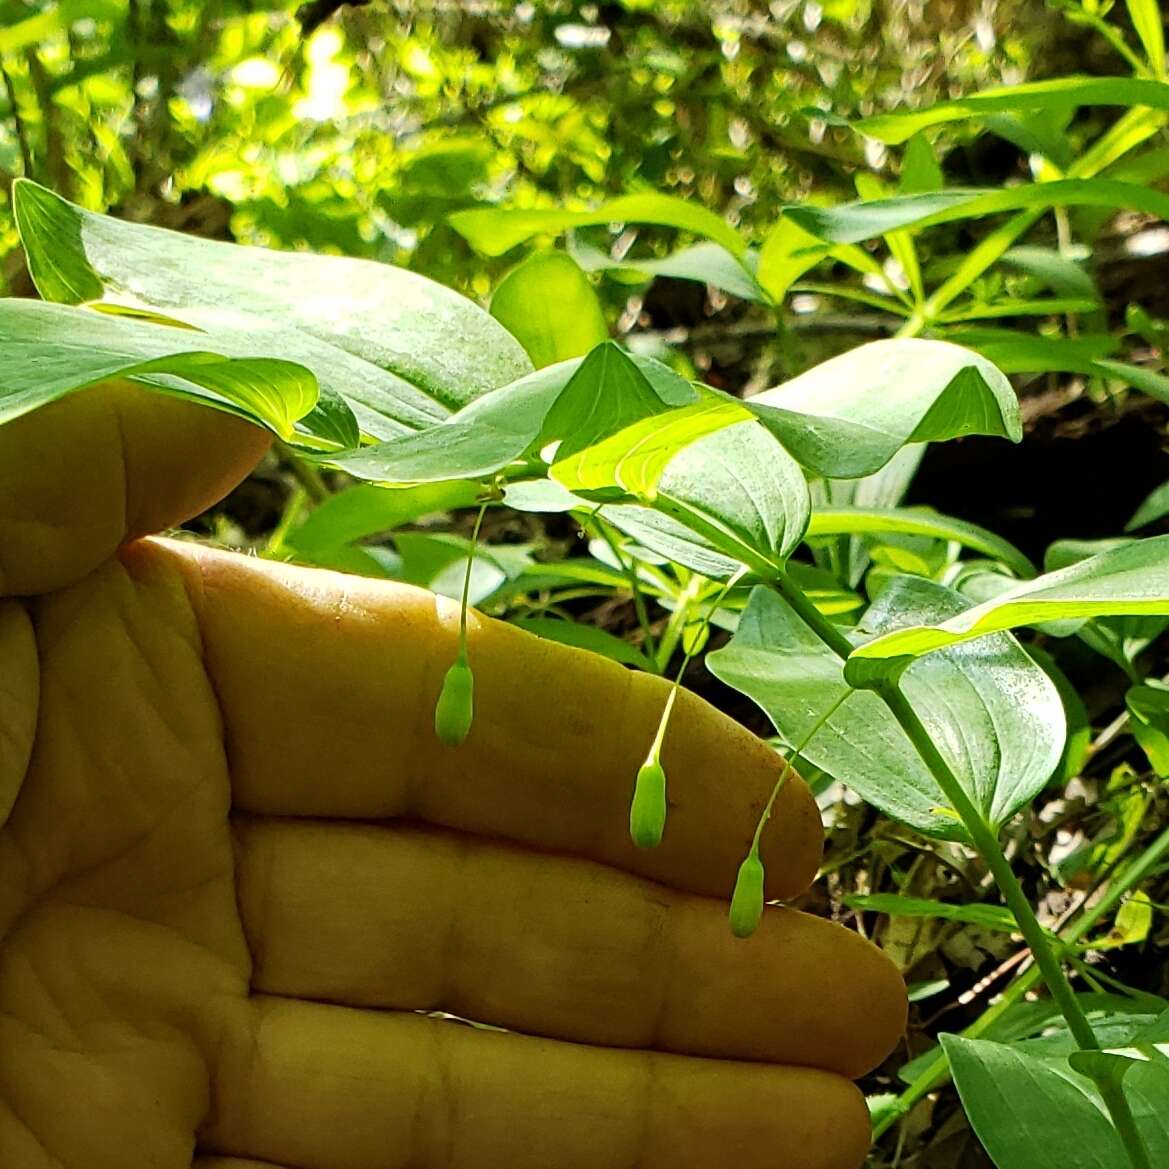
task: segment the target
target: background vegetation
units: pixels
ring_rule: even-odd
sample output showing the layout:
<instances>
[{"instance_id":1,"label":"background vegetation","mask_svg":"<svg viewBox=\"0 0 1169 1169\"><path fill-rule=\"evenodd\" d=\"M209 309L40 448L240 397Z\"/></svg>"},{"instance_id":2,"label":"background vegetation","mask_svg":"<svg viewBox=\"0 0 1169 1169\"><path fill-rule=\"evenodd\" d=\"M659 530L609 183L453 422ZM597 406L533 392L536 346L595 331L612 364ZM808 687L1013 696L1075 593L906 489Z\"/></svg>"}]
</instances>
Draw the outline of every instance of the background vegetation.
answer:
<instances>
[{"instance_id":1,"label":"background vegetation","mask_svg":"<svg viewBox=\"0 0 1169 1169\"><path fill-rule=\"evenodd\" d=\"M1059 174L1102 174L1157 190L1169 173L1165 117L1130 123L1110 105L954 121L903 148L840 123L1011 84L1073 74L1163 76L1135 6L1086 1L921 0L398 4L277 6L173 0L0 0L0 274L5 296L33 294L6 194L23 174L92 209L217 239L374 258L412 268L486 303L532 244L499 250L450 221L466 210L582 207L643 190L681 195L715 212L770 263L757 271L766 296L705 267L686 280L668 258L691 238L668 227L602 222L577 228L565 245L591 276L608 331L632 349L736 394L763 390L863 341L907 331L964 341L1008 370L1023 398L1023 445L974 438L929 448L906 498L998 531L1034 561L1057 565L1079 555L1069 542L1120 536L1147 496L1168 478L1165 342L1169 334L1169 227L1147 210L1099 205L1044 209L1011 237L1009 212L864 238L855 253L774 236L781 209L951 188L1015 188ZM830 836L824 879L808 904L875 937L904 969L916 1002L906 1048L868 1082L881 1135L871 1165L951 1168L990 1165L952 1092L906 1062L933 1048L935 1035L970 1025L1029 964L1027 947L985 900L993 890L981 861L963 847L914 833L813 771ZM1157 838L1168 816L1164 622L1127 621L1072 639L1038 639L1057 659L1073 736L1056 781L1008 830L1007 853L1046 926L1071 922L1120 863ZM574 518L489 512L484 531L496 557L476 596L488 611L527 622L568 615L604 650L665 673L696 649L685 682L764 735L773 731L752 704L705 672L675 595L647 612L622 584L547 588L533 566L569 558L602 565L614 555L584 536ZM200 530L228 543L426 583L457 594L473 511L444 512L361 533L360 546L315 548L295 535L306 516L347 483L277 453ZM1169 880L1158 854L1135 895L1110 909L1080 965L1080 988L1155 1008L1169 992ZM863 540L866 569L850 586L872 592L883 571L942 578L954 562L953 540L887 531ZM963 275L965 261L997 238L1004 246L944 305L935 296ZM1169 504L1155 495L1139 519L1144 534L1162 531ZM819 567L852 552L824 544ZM835 599L845 613L857 595L844 588Z\"/></svg>"}]
</instances>

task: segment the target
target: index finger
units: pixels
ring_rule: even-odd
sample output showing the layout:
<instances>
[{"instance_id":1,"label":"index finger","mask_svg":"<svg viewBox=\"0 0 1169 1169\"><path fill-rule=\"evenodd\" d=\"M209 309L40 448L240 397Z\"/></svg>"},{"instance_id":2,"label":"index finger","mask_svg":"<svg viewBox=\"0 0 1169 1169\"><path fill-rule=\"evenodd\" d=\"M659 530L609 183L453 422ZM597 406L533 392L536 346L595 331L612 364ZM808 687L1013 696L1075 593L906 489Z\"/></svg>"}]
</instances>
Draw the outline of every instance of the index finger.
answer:
<instances>
[{"instance_id":1,"label":"index finger","mask_svg":"<svg viewBox=\"0 0 1169 1169\"><path fill-rule=\"evenodd\" d=\"M256 814L328 818L417 820L598 860L693 892L726 897L784 761L755 737L691 693L680 694L663 747L669 809L663 842L653 851L639 851L628 838L628 809L635 775L653 739L669 688L664 681L474 614L469 617L469 656L475 675L475 718L468 740L459 748L444 747L434 734L433 710L445 671L456 654L458 605L407 586L267 562L185 544L148 541L123 552L126 557L176 562L187 577L201 622L206 662L221 701L235 807ZM803 781L792 774L778 797L761 849L771 897L792 897L810 884L821 857L820 813Z\"/></svg>"}]
</instances>

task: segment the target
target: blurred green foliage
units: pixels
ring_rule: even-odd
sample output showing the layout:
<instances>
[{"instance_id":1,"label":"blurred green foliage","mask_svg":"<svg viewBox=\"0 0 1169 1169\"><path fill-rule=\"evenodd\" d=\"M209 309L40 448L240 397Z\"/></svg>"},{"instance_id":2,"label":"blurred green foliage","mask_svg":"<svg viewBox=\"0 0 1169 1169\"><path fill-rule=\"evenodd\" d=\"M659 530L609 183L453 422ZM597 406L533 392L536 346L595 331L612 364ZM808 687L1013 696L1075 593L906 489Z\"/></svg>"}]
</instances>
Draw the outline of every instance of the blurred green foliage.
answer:
<instances>
[{"instance_id":1,"label":"blurred green foliage","mask_svg":"<svg viewBox=\"0 0 1169 1169\"><path fill-rule=\"evenodd\" d=\"M91 208L241 242L363 255L407 265L483 297L509 260L484 261L444 223L449 212L478 205L552 206L651 187L696 199L758 236L775 220L778 204L794 197L848 196L856 167L883 169L886 152L807 114L819 108L847 118L1032 76L1037 44L1049 45L1059 22L1036 0L1026 22L1016 19L1018 5L985 0L774 0L625 0L613 3L375 3L340 9L306 37L293 5L260 5L221 0L0 0L0 177L4 190L23 172ZM0 246L12 291L23 291L7 200L0 205ZM998 179L999 160L972 152L961 166L980 179Z\"/></svg>"}]
</instances>

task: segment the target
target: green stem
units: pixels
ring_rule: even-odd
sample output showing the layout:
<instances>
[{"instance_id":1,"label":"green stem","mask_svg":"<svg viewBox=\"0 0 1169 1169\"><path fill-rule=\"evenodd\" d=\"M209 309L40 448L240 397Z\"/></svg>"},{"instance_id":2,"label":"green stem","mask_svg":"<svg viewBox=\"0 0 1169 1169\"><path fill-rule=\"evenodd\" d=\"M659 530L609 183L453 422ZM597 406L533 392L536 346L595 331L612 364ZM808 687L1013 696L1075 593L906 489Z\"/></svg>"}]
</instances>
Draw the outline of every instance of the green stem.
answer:
<instances>
[{"instance_id":1,"label":"green stem","mask_svg":"<svg viewBox=\"0 0 1169 1169\"><path fill-rule=\"evenodd\" d=\"M690 610L706 581L701 577L695 575L677 596L674 609L669 618L667 624L657 648L656 660L659 671L664 674L677 647L690 616ZM686 659L687 663L691 655L687 653Z\"/></svg>"},{"instance_id":2,"label":"green stem","mask_svg":"<svg viewBox=\"0 0 1169 1169\"><path fill-rule=\"evenodd\" d=\"M878 692L931 772L935 780L963 822L975 847L984 858L1034 957L1044 981L1057 1004L1079 1046L1086 1050L1099 1050L1099 1043L1069 981L1053 946L1054 941L1038 920L998 842L997 836L970 798L936 746L908 700L894 683Z\"/></svg>"},{"instance_id":3,"label":"green stem","mask_svg":"<svg viewBox=\"0 0 1169 1169\"><path fill-rule=\"evenodd\" d=\"M642 634L646 657L656 663L655 641L644 595L641 590L637 564L631 559L627 562L604 521L599 514L599 506L590 517L601 537L608 546L614 558L628 580L635 611Z\"/></svg>"},{"instance_id":4,"label":"green stem","mask_svg":"<svg viewBox=\"0 0 1169 1169\"><path fill-rule=\"evenodd\" d=\"M315 503L319 504L331 497L332 493L317 467L301 457L284 443L278 441L275 445L294 478L310 499Z\"/></svg>"},{"instance_id":5,"label":"green stem","mask_svg":"<svg viewBox=\"0 0 1169 1169\"><path fill-rule=\"evenodd\" d=\"M489 502L485 501L480 505L472 533L464 577L460 611L459 640L459 652L460 656L466 657L467 631L467 616L472 568L477 549L481 525Z\"/></svg>"},{"instance_id":6,"label":"green stem","mask_svg":"<svg viewBox=\"0 0 1169 1169\"><path fill-rule=\"evenodd\" d=\"M1141 884L1169 853L1169 826L1136 857L1131 860L1114 874L1104 895L1094 904L1086 908L1061 938L1064 948L1074 947L1099 921L1108 916L1121 900L1133 889ZM897 1105L875 1123L873 1133L875 1140L930 1093L945 1083L948 1076L948 1064L944 1054L939 1048L920 1073L899 1097ZM1007 1010L1031 991L1040 979L1039 967L1033 966L1018 975L1003 992L1001 997L961 1033L965 1037L976 1038L985 1033Z\"/></svg>"},{"instance_id":7,"label":"green stem","mask_svg":"<svg viewBox=\"0 0 1169 1169\"><path fill-rule=\"evenodd\" d=\"M790 775L795 769L797 762L810 744L812 739L855 691L845 690L818 718L799 744L795 746L791 754L787 756L783 767L759 819L752 843L752 851L757 854L759 849L763 831L772 814L775 802L785 786Z\"/></svg>"},{"instance_id":8,"label":"green stem","mask_svg":"<svg viewBox=\"0 0 1169 1169\"><path fill-rule=\"evenodd\" d=\"M1079 1047L1084 1050L1101 1049L1088 1019L1069 982L1056 949L1058 942L1042 927L1000 846L995 832L968 795L896 682L891 682L877 691L911 742L965 826L973 844L987 864L1035 960L1042 977ZM844 633L824 617L791 581L782 576L776 585L804 622L844 661L853 648ZM1126 1098L1103 1081L1098 1086L1134 1169L1151 1169Z\"/></svg>"}]
</instances>

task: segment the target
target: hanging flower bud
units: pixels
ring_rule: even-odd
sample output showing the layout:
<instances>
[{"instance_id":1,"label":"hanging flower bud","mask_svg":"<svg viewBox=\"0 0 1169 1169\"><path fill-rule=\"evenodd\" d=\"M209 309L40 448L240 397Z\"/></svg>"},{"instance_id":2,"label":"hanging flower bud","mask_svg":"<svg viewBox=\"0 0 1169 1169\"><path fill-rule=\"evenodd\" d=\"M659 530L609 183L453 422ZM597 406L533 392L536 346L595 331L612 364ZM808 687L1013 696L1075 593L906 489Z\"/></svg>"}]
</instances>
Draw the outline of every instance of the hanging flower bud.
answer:
<instances>
[{"instance_id":1,"label":"hanging flower bud","mask_svg":"<svg viewBox=\"0 0 1169 1169\"><path fill-rule=\"evenodd\" d=\"M656 847L662 839L666 817L666 775L660 760L652 756L638 770L630 812L630 835L637 848L648 849Z\"/></svg>"},{"instance_id":2,"label":"hanging flower bud","mask_svg":"<svg viewBox=\"0 0 1169 1169\"><path fill-rule=\"evenodd\" d=\"M466 656L461 653L446 673L435 710L435 729L437 736L444 745L452 747L461 745L466 739L472 725L474 680L472 671Z\"/></svg>"},{"instance_id":3,"label":"hanging flower bud","mask_svg":"<svg viewBox=\"0 0 1169 1169\"><path fill-rule=\"evenodd\" d=\"M740 866L731 902L729 918L732 932L736 937L747 938L756 931L762 917L764 902L764 869L755 845Z\"/></svg>"}]
</instances>

